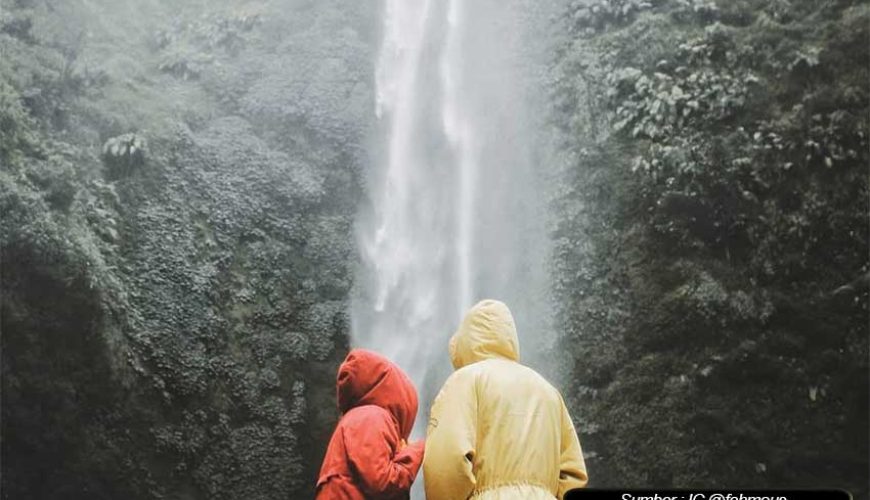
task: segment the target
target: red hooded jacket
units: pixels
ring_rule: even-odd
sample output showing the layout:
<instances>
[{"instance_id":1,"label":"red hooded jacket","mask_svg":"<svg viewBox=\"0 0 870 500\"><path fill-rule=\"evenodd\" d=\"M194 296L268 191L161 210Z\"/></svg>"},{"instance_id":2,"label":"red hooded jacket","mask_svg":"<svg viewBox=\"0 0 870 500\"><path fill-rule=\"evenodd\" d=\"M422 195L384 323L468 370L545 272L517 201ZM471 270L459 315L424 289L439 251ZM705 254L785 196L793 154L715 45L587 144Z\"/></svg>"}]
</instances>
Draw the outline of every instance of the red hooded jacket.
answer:
<instances>
[{"instance_id":1,"label":"red hooded jacket","mask_svg":"<svg viewBox=\"0 0 870 500\"><path fill-rule=\"evenodd\" d=\"M330 440L316 486L316 500L395 499L408 498L410 489L423 459L423 441L405 445L416 417L418 402L416 391L411 381L400 368L379 354L361 349L353 349L339 368L337 379L337 396L339 409L343 414Z\"/></svg>"}]
</instances>

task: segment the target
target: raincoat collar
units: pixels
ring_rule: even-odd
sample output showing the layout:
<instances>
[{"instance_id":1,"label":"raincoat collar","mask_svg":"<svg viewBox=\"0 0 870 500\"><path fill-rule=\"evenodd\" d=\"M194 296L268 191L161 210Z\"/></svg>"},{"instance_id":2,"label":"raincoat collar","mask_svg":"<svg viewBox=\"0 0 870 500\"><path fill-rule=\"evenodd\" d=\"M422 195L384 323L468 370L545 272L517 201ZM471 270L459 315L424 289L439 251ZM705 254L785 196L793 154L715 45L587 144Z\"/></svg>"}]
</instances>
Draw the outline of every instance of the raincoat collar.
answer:
<instances>
[{"instance_id":1,"label":"raincoat collar","mask_svg":"<svg viewBox=\"0 0 870 500\"><path fill-rule=\"evenodd\" d=\"M451 360L455 369L486 359L497 358L519 361L519 348L517 332L512 314L505 304L496 300L487 299L476 304L465 316L457 331L451 338L449 346Z\"/></svg>"}]
</instances>

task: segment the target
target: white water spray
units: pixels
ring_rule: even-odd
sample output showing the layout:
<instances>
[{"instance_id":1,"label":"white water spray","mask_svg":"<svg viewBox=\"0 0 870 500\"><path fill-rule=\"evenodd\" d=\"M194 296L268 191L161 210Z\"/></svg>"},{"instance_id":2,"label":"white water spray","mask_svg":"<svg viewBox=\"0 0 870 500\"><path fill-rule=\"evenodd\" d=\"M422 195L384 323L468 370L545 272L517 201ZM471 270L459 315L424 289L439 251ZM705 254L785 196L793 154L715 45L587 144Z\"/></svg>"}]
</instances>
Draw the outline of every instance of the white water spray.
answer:
<instances>
[{"instance_id":1,"label":"white water spray","mask_svg":"<svg viewBox=\"0 0 870 500\"><path fill-rule=\"evenodd\" d=\"M455 153L458 181L458 204L455 216L458 230L455 247L457 266L458 287L456 312L460 314L470 305L472 294L472 261L471 263L474 183L477 166L475 159L474 140L474 132L460 104L457 70L461 67L460 24L460 14L461 2L457 0L450 0L447 7L447 22L446 47L440 65L444 96L442 107L444 133L450 146Z\"/></svg>"},{"instance_id":2,"label":"white water spray","mask_svg":"<svg viewBox=\"0 0 870 500\"><path fill-rule=\"evenodd\" d=\"M382 141L372 153L374 159L368 182L370 204L361 211L357 228L362 260L352 311L353 345L377 350L397 362L411 376L420 394L420 409L414 437L423 437L431 400L451 370L446 345L465 311L482 297L504 300L514 312L520 336L522 361L532 365L547 363L533 357L548 332L548 236L546 230L546 196L540 188L543 166L535 164L538 125L528 106L531 83L528 62L538 56L530 54L528 39L523 37L531 11L544 5L535 1L385 0L382 46L376 69L377 100L376 110Z\"/></svg>"}]
</instances>

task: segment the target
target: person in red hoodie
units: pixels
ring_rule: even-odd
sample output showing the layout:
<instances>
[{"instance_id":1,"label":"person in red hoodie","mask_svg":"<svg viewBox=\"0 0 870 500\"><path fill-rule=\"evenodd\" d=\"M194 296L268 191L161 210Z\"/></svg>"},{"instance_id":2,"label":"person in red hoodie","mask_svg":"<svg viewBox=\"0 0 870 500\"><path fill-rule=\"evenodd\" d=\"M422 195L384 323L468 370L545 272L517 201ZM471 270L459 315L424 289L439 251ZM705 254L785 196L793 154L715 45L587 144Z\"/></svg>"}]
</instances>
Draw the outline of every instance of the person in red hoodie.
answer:
<instances>
[{"instance_id":1,"label":"person in red hoodie","mask_svg":"<svg viewBox=\"0 0 870 500\"><path fill-rule=\"evenodd\" d=\"M411 381L399 367L381 355L364 349L352 349L339 368L337 378L337 396L339 409L342 415L329 443L316 486L316 500L407 499L412 485L423 460L424 444L422 440L406 445L419 407L417 393Z\"/></svg>"}]
</instances>

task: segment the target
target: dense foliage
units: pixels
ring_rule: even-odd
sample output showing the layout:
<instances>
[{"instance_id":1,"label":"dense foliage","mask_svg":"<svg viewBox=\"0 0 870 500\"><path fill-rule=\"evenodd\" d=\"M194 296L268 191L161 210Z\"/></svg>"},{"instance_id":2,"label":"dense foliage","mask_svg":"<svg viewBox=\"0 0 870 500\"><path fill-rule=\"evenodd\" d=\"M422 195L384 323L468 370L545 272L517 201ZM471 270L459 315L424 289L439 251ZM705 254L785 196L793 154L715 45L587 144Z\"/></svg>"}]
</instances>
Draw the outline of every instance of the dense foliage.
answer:
<instances>
[{"instance_id":1,"label":"dense foliage","mask_svg":"<svg viewBox=\"0 0 870 500\"><path fill-rule=\"evenodd\" d=\"M210 2L207 15L173 2L4 1L0 11L0 256L2 260L2 489L4 498L303 498L311 495L319 462L335 420L334 372L347 347L347 299L350 287L351 223L359 191L360 145L367 121L360 116L370 105L368 18L363 5L349 11L326 2L315 9L305 2ZM339 67L322 53L344 58Z\"/></svg>"},{"instance_id":2,"label":"dense foliage","mask_svg":"<svg viewBox=\"0 0 870 500\"><path fill-rule=\"evenodd\" d=\"M868 206L870 39L870 4L855 1L576 0L565 15L569 37L559 53L554 71L555 117L572 160L554 208L558 211L556 289L563 302L560 322L573 349L575 390L570 396L587 448L591 475L595 486L825 486L850 488L859 498L867 495L868 445Z\"/></svg>"}]
</instances>

